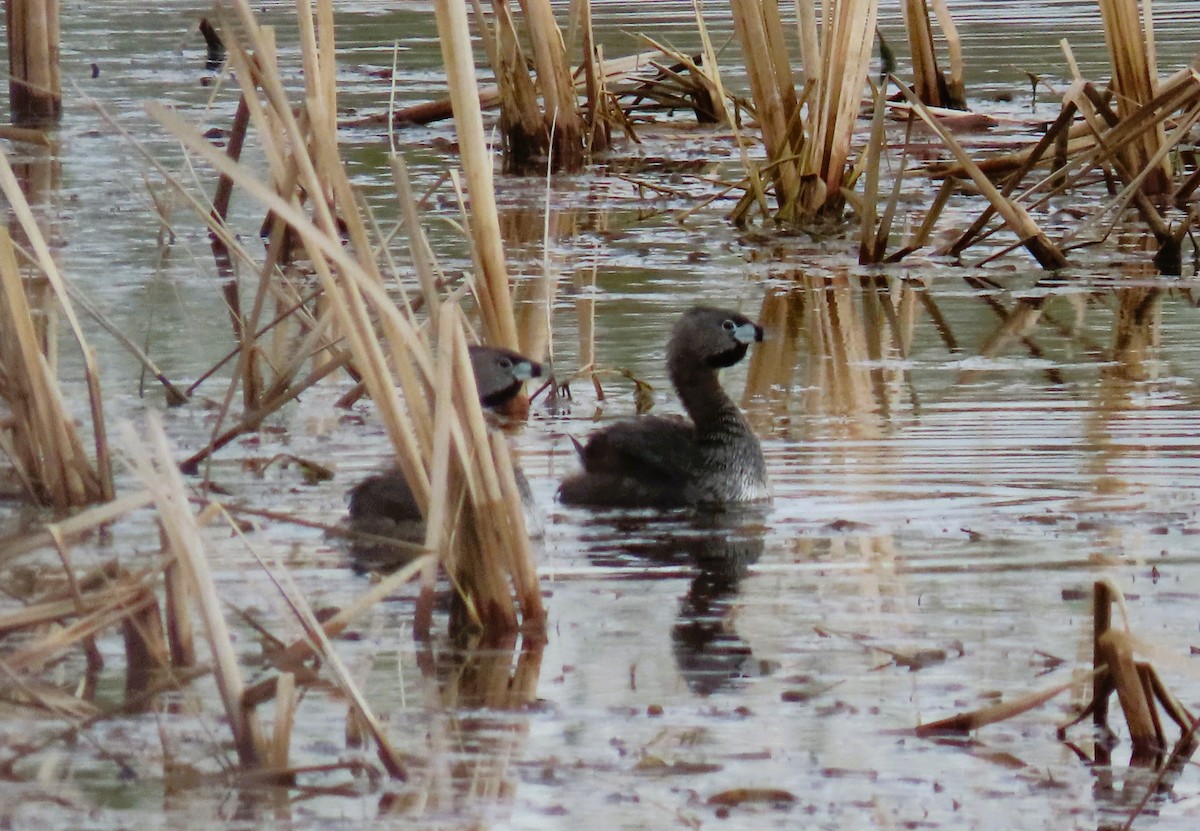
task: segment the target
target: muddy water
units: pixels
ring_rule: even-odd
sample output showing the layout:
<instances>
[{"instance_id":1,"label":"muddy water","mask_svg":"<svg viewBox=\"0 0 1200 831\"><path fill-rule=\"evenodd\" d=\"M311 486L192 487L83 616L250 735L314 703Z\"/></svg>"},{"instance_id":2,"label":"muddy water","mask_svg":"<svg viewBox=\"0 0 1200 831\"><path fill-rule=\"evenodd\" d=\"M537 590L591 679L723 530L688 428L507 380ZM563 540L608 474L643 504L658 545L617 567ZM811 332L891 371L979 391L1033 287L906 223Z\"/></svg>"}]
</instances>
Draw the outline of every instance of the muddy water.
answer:
<instances>
[{"instance_id":1,"label":"muddy water","mask_svg":"<svg viewBox=\"0 0 1200 831\"><path fill-rule=\"evenodd\" d=\"M1076 710L1086 685L1035 711L952 742L915 739L912 726L1066 682L1090 663L1090 585L1106 577L1126 592L1134 631L1180 659L1159 664L1171 687L1194 710L1200 561L1200 421L1194 280L1157 279L1132 239L1073 254L1080 270L1050 283L1020 254L974 270L920 258L879 274L852 267L853 238L767 237L733 230L720 202L679 222L671 215L709 190L694 175L736 176L730 137L681 127L651 130L589 174L553 182L554 368L565 377L580 364L580 332L594 316L596 360L652 384L659 412L677 412L662 367L665 334L681 304L700 301L736 306L768 326L756 359L725 373L763 439L776 497L770 508L721 516L594 514L557 505L555 484L575 464L568 437L635 410L631 383L606 376L603 402L583 380L552 410L540 405L513 438L545 527L538 553L550 622L545 649L419 650L410 639L411 598L382 603L338 649L411 768L408 784L343 770L305 774L295 790L232 786L219 772L229 752L211 688L197 684L154 713L111 720L28 760L0 788L0 814L16 828L51 819L59 827L514 827L1015 827L1091 828L1121 823L1153 782L1154 771L1129 765L1128 740L1103 764L1087 727L1058 742L1054 730ZM204 234L179 205L172 214L175 242L160 248L138 157L80 98L91 96L171 167L179 154L140 114L144 98L168 99L205 127L228 125L233 99L204 86L199 37L186 31L198 11L180 2L133 13L122 3L64 9L64 73L79 85L69 98L58 185L45 194L65 271L173 377L189 381L226 353L230 339ZM343 515L345 487L387 459L387 440L364 404L345 414L330 406L349 386L340 380L314 390L261 434L226 447L210 471L235 502L334 523ZM1088 3L1038 4L1039 25L1021 23L1029 3L954 4L978 94L1012 91L1013 101L985 105L1010 121L987 142L1022 137L1031 105L1016 66L1062 75L1055 40L1068 29L1085 68L1100 66L1098 14ZM390 38L401 39L400 96L421 101L439 90L438 57L427 4L401 3L380 12L373 4L345 4L339 19L346 106L367 114L385 107L387 85L368 72L391 64ZM285 565L316 608L342 605L367 587L322 533L276 522L249 537L256 551ZM345 701L318 687L304 697L292 753L296 765L375 761L348 736ZM227 602L286 632L275 593L243 543L215 530L206 540ZM524 294L540 280L545 183L500 179L511 258ZM691 44L686 4L595 4L610 55L631 50L630 30ZM114 421L162 408L161 395L111 339L95 331ZM134 517L75 554L81 563L114 556L136 566L158 545L149 516ZM1200 788L1191 769L1153 799L1138 827L1194 828ZM387 213L383 132L361 127L343 134L358 180ZM1164 71L1188 59L1200 28L1192 3L1157 3ZM203 385L196 403L164 415L182 456L207 440L221 378ZM451 163L446 124L399 133L396 137L424 183ZM0 712L0 745L11 748L61 729L61 722L16 709ZM100 676L98 703L120 705L124 648L115 635L100 642L110 668ZM333 481L306 486L296 466L259 464L284 452L332 466ZM465 253L450 233L434 239L448 269L465 267ZM262 650L250 628L236 630L246 667L258 667ZM287 4L264 5L291 56ZM1077 221L1075 203L1043 217L1055 235ZM29 511L1 505L5 532L37 520ZM249 234L258 226L255 207L241 199L234 210ZM52 680L71 686L82 672L75 657ZM893 44L904 42L892 9L882 23ZM966 200L951 207L964 225L977 209ZM433 216L453 216L452 202L437 195Z\"/></svg>"}]
</instances>

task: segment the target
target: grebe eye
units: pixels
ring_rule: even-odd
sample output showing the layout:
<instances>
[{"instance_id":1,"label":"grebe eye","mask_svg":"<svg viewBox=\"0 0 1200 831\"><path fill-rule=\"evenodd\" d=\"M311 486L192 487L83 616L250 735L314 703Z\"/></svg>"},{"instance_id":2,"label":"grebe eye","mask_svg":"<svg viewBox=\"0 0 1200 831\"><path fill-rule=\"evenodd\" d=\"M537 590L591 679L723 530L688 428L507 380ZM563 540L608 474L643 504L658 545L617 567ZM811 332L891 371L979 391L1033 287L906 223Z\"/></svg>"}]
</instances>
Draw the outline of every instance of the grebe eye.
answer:
<instances>
[{"instance_id":1,"label":"grebe eye","mask_svg":"<svg viewBox=\"0 0 1200 831\"><path fill-rule=\"evenodd\" d=\"M735 323L731 320L726 319L723 323L722 326L724 330L729 331L733 331L736 327Z\"/></svg>"},{"instance_id":2,"label":"grebe eye","mask_svg":"<svg viewBox=\"0 0 1200 831\"><path fill-rule=\"evenodd\" d=\"M513 365L511 361L507 358L501 358L498 363L501 368L507 370L511 369Z\"/></svg>"}]
</instances>

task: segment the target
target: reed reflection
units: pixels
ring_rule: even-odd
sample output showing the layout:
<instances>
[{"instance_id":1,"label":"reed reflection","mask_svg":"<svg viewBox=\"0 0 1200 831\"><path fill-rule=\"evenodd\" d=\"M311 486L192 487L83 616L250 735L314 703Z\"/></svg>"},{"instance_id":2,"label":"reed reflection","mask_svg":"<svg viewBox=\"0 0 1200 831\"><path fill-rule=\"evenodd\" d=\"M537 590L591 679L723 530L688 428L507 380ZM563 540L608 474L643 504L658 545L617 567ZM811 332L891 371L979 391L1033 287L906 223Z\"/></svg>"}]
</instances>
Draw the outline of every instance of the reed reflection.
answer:
<instances>
[{"instance_id":1,"label":"reed reflection","mask_svg":"<svg viewBox=\"0 0 1200 831\"><path fill-rule=\"evenodd\" d=\"M1090 408L1084 424L1084 436L1092 452L1088 454L1085 470L1093 483L1093 491L1100 496L1129 492L1135 488L1129 477L1135 470L1138 478L1145 478L1154 466L1144 463L1165 452L1129 439L1129 418L1149 407L1158 406L1150 388L1157 379L1158 365L1156 360L1161 344L1161 333L1163 292L1158 288L1142 286L1116 289L1109 294L1114 306L1110 348L1104 351L1095 392L1094 406ZM1135 467L1130 467L1130 460L1144 459ZM1148 424L1140 433L1153 429Z\"/></svg>"},{"instance_id":2,"label":"reed reflection","mask_svg":"<svg viewBox=\"0 0 1200 831\"><path fill-rule=\"evenodd\" d=\"M917 404L905 367L895 364L907 357L917 316L916 290L908 281L874 276L853 276L846 270L818 273L795 270L771 276L789 281L767 291L759 318L769 336L751 358L743 404L756 429L771 433L797 416L825 416L842 425L848 437L871 438L880 436L888 419L903 407Z\"/></svg>"},{"instance_id":3,"label":"reed reflection","mask_svg":"<svg viewBox=\"0 0 1200 831\"><path fill-rule=\"evenodd\" d=\"M874 506L895 496L896 469L902 465L897 442L891 440L900 420L920 415L920 403L906 363L923 309L939 330L944 328L934 306L924 301L925 288L915 281L872 274L853 274L847 269L816 272L795 269L771 275L788 282L768 289L759 318L768 335L752 357L743 405L759 433L785 439L766 451L776 489L775 517L780 523L798 527L779 556L795 562L859 560L862 564L860 594L882 613L906 595L906 584L895 568L899 556L891 532L876 528ZM815 527L803 500L833 493L843 495L837 519ZM863 615L854 628L894 626L894 615Z\"/></svg>"},{"instance_id":4,"label":"reed reflection","mask_svg":"<svg viewBox=\"0 0 1200 831\"><path fill-rule=\"evenodd\" d=\"M427 645L416 656L430 706L418 721L426 732L429 752L409 765L410 781L401 793L388 793L380 802L379 814L410 816L491 813L494 805L513 803L519 781L518 769L528 732L527 712L537 703L537 688L545 642L543 638L507 638Z\"/></svg>"}]
</instances>

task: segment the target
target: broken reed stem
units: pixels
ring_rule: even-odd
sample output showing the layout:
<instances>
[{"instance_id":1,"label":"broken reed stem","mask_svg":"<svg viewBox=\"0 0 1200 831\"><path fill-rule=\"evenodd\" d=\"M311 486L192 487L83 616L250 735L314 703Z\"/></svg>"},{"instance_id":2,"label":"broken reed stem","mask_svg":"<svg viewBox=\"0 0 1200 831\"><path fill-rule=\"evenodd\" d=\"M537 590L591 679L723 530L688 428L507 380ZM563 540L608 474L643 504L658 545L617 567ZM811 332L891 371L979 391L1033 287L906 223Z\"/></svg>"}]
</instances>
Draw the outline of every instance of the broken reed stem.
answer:
<instances>
[{"instance_id":1,"label":"broken reed stem","mask_svg":"<svg viewBox=\"0 0 1200 831\"><path fill-rule=\"evenodd\" d=\"M549 153L550 143L549 132L539 103L537 86L530 74L530 62L524 52L509 3L505 0L493 0L497 43L493 67L494 75L499 81L500 116L498 126L503 142L505 172L523 174L538 166L538 160Z\"/></svg>"},{"instance_id":2,"label":"broken reed stem","mask_svg":"<svg viewBox=\"0 0 1200 831\"><path fill-rule=\"evenodd\" d=\"M950 79L947 83L949 95L947 106L959 109L966 109L965 77L961 38L952 17L946 0L931 0L939 23L945 35L950 66Z\"/></svg>"},{"instance_id":3,"label":"broken reed stem","mask_svg":"<svg viewBox=\"0 0 1200 831\"><path fill-rule=\"evenodd\" d=\"M945 107L947 95L943 94L946 86L938 65L936 53L926 0L902 0L903 10L911 53L913 76L913 88L919 99L928 106Z\"/></svg>"},{"instance_id":4,"label":"broken reed stem","mask_svg":"<svg viewBox=\"0 0 1200 831\"><path fill-rule=\"evenodd\" d=\"M430 555L421 555L394 573L387 576L374 585L365 593L341 609L322 624L321 628L327 638L335 637L369 609L409 582L435 558ZM292 672L316 654L313 643L306 637L294 642L272 658L275 665ZM275 696L279 680L276 676L257 683L246 689L244 699L247 707L254 707Z\"/></svg>"},{"instance_id":5,"label":"broken reed stem","mask_svg":"<svg viewBox=\"0 0 1200 831\"><path fill-rule=\"evenodd\" d=\"M386 732L329 640L324 628L317 620L311 607L303 597L288 571L270 569L256 554L259 564L279 591L313 644L314 651L332 672L336 683L349 700L352 708L362 723L366 725L375 742L378 756L385 769L393 778L403 781L408 778L405 766L387 736ZM285 709L289 708L294 689L288 690L295 680L290 674L277 680L276 694L282 689L286 697L282 703ZM268 759L277 758L279 753L286 755L286 746L272 745L266 749ZM280 742L290 734L290 717L286 715L280 725L284 729Z\"/></svg>"},{"instance_id":6,"label":"broken reed stem","mask_svg":"<svg viewBox=\"0 0 1200 831\"><path fill-rule=\"evenodd\" d=\"M787 83L791 93L790 99L780 85L780 77L776 72L777 63L790 61L786 53L778 58L772 55L761 0L730 0L734 24L745 58L746 68L768 162L772 164L775 183L777 218L785 223L795 218L800 194L800 172L795 161L798 148L791 143L789 132L789 113L785 102L795 100L794 87ZM782 49L782 43L776 38L773 44Z\"/></svg>"},{"instance_id":7,"label":"broken reed stem","mask_svg":"<svg viewBox=\"0 0 1200 831\"><path fill-rule=\"evenodd\" d=\"M175 557L183 563L191 594L196 600L214 662L214 676L229 720L240 762L243 767L256 767L261 763L265 746L256 714L243 703L244 684L217 592L202 545L199 526L189 506L182 479L176 467L164 432L156 417L152 414L148 418L148 428L139 434L128 423L124 429L126 452L132 470L153 493L165 536Z\"/></svg>"},{"instance_id":8,"label":"broken reed stem","mask_svg":"<svg viewBox=\"0 0 1200 831\"><path fill-rule=\"evenodd\" d=\"M840 212L843 203L841 190L845 181L851 141L873 47L878 0L847 0L847 2L825 3L825 21L821 29L821 66L808 100L808 117L805 124L807 138L800 152L799 172L804 178L803 192L798 199L799 216L813 217L826 212Z\"/></svg>"},{"instance_id":9,"label":"broken reed stem","mask_svg":"<svg viewBox=\"0 0 1200 831\"><path fill-rule=\"evenodd\" d=\"M1115 94L1118 114L1122 119L1129 117L1156 95L1157 73L1150 60L1152 49L1147 49L1147 41L1154 37L1150 30L1143 35L1137 0L1099 0L1106 41L1113 68L1112 86ZM1123 155L1128 169L1135 171L1147 168L1151 159L1155 157L1165 138L1163 126L1160 121L1153 129L1142 132L1137 141L1129 146ZM1142 192L1149 194L1169 192L1171 185L1171 168L1169 160L1165 158L1148 171L1142 185Z\"/></svg>"},{"instance_id":10,"label":"broken reed stem","mask_svg":"<svg viewBox=\"0 0 1200 831\"><path fill-rule=\"evenodd\" d=\"M295 720L295 713L299 703L294 674L282 671L278 676L274 705L275 715L272 731L272 740L268 762L271 769L282 771L289 769L289 748Z\"/></svg>"},{"instance_id":11,"label":"broken reed stem","mask_svg":"<svg viewBox=\"0 0 1200 831\"><path fill-rule=\"evenodd\" d=\"M1133 658L1133 649L1124 632L1111 628L1098 638L1096 643L1101 663L1105 664L1113 686L1116 690L1127 724L1135 752L1153 751L1161 747L1160 736L1161 726L1157 726L1152 702L1147 697L1140 673Z\"/></svg>"},{"instance_id":12,"label":"broken reed stem","mask_svg":"<svg viewBox=\"0 0 1200 831\"><path fill-rule=\"evenodd\" d=\"M964 734L1013 717L1037 708L1075 686L1077 681L1071 680L1045 690L1034 692L1005 702L920 725L913 730L918 737L953 734Z\"/></svg>"},{"instance_id":13,"label":"broken reed stem","mask_svg":"<svg viewBox=\"0 0 1200 831\"><path fill-rule=\"evenodd\" d=\"M561 33L558 28L549 0L520 0L537 68L537 84L545 107L544 120L549 127L551 145L550 152L554 168L569 172L577 172L583 168L584 160L582 137L583 130L575 89Z\"/></svg>"},{"instance_id":14,"label":"broken reed stem","mask_svg":"<svg viewBox=\"0 0 1200 831\"><path fill-rule=\"evenodd\" d=\"M944 126L927 109L909 88L892 78L920 117L941 139L1003 219L1043 268L1050 270L1065 268L1069 263L1064 255L1044 234L1022 206L1005 197L979 168Z\"/></svg>"}]
</instances>

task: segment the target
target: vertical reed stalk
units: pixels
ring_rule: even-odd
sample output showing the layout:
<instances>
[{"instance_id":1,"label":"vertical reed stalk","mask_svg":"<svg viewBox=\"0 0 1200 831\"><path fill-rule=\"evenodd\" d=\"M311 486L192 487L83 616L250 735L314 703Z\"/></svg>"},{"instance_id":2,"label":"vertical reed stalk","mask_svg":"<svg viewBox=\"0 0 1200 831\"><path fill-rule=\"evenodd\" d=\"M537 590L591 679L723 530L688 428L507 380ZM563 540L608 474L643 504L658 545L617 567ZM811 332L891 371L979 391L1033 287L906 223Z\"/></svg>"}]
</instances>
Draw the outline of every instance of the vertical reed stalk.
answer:
<instances>
[{"instance_id":1,"label":"vertical reed stalk","mask_svg":"<svg viewBox=\"0 0 1200 831\"><path fill-rule=\"evenodd\" d=\"M816 17L815 0L796 0L796 10L798 37L802 59L802 67L806 76L806 83L812 83L821 73L821 49Z\"/></svg>"},{"instance_id":2,"label":"vertical reed stalk","mask_svg":"<svg viewBox=\"0 0 1200 831\"><path fill-rule=\"evenodd\" d=\"M462 3L451 0L435 0L435 9L452 105L471 202L473 238L479 269L473 283L483 322L484 336L488 343L512 349L518 349L517 335L509 288L507 271L495 200L492 162L485 138L466 10Z\"/></svg>"},{"instance_id":3,"label":"vertical reed stalk","mask_svg":"<svg viewBox=\"0 0 1200 831\"><path fill-rule=\"evenodd\" d=\"M496 23L495 61L492 66L497 79L501 109L499 127L504 143L504 162L506 171L512 173L525 173L539 167L549 148L549 133L538 102L538 90L528 71L528 62L507 0L494 0Z\"/></svg>"},{"instance_id":4,"label":"vertical reed stalk","mask_svg":"<svg viewBox=\"0 0 1200 831\"><path fill-rule=\"evenodd\" d=\"M804 179L804 190L799 199L799 215L810 217L829 212L840 212L843 201L841 191L845 178L851 140L873 46L878 0L848 0L836 3L826 0L824 7L824 24L821 29L821 67L809 98L808 139L801 152L800 168Z\"/></svg>"},{"instance_id":5,"label":"vertical reed stalk","mask_svg":"<svg viewBox=\"0 0 1200 831\"><path fill-rule=\"evenodd\" d=\"M940 25L946 40L950 66L950 79L946 83L948 94L947 106L959 109L967 109L966 99L964 67L961 39L951 14L946 0L931 0Z\"/></svg>"},{"instance_id":6,"label":"vertical reed stalk","mask_svg":"<svg viewBox=\"0 0 1200 831\"><path fill-rule=\"evenodd\" d=\"M172 666L179 668L195 666L196 655L188 584L183 566L179 560L169 556L168 540L159 528L164 556L169 558L164 567L164 585L167 634Z\"/></svg>"},{"instance_id":7,"label":"vertical reed stalk","mask_svg":"<svg viewBox=\"0 0 1200 831\"><path fill-rule=\"evenodd\" d=\"M59 68L59 0L10 0L5 4L9 57L10 112L13 123L19 126L41 126L58 122L61 117L61 94Z\"/></svg>"},{"instance_id":8,"label":"vertical reed stalk","mask_svg":"<svg viewBox=\"0 0 1200 831\"><path fill-rule=\"evenodd\" d=\"M1113 72L1112 85L1117 104L1117 113L1123 119L1130 117L1142 106L1153 99L1157 88L1157 71L1151 60L1153 53L1153 33L1149 26L1144 34L1139 16L1137 0L1099 0ZM1165 133L1161 120L1153 130L1146 131L1122 154L1129 170L1136 173L1147 167L1164 143ZM1148 194L1165 193L1171 189L1172 170L1169 159L1164 156L1142 182L1142 192Z\"/></svg>"},{"instance_id":9,"label":"vertical reed stalk","mask_svg":"<svg viewBox=\"0 0 1200 831\"><path fill-rule=\"evenodd\" d=\"M278 677L275 699L275 713L268 764L275 770L282 771L289 769L289 750L295 719L295 714L299 701L297 696L294 673L281 672Z\"/></svg>"},{"instance_id":10,"label":"vertical reed stalk","mask_svg":"<svg viewBox=\"0 0 1200 831\"><path fill-rule=\"evenodd\" d=\"M583 132L575 89L561 33L557 25L549 0L520 0L534 54L539 88L545 107L545 120L550 127L553 167L569 172L576 172L582 169L584 163L582 139Z\"/></svg>"},{"instance_id":11,"label":"vertical reed stalk","mask_svg":"<svg viewBox=\"0 0 1200 831\"><path fill-rule=\"evenodd\" d=\"M577 0L580 11L580 26L582 33L581 65L585 76L586 107L584 117L586 132L586 144L588 152L593 154L607 150L611 143L611 125L608 116L609 108L605 83L602 52L594 37L590 0Z\"/></svg>"},{"instance_id":12,"label":"vertical reed stalk","mask_svg":"<svg viewBox=\"0 0 1200 831\"><path fill-rule=\"evenodd\" d=\"M769 161L774 164L773 171L776 193L777 219L786 222L796 219L801 183L796 157L799 147L794 147L789 136L789 102L794 103L794 88L788 92L780 88L780 76L776 69L783 64L791 65L786 52L777 56L771 52L771 48L782 49L783 45L778 37L768 38L767 13L764 9L763 0L732 0L731 7L736 32L741 43L757 115Z\"/></svg>"},{"instance_id":13,"label":"vertical reed stalk","mask_svg":"<svg viewBox=\"0 0 1200 831\"><path fill-rule=\"evenodd\" d=\"M947 107L949 95L945 80L939 68L930 20L928 6L926 0L903 0L902 4L911 53L914 80L913 87L919 99L928 106Z\"/></svg>"}]
</instances>

